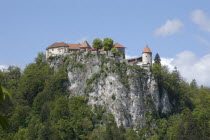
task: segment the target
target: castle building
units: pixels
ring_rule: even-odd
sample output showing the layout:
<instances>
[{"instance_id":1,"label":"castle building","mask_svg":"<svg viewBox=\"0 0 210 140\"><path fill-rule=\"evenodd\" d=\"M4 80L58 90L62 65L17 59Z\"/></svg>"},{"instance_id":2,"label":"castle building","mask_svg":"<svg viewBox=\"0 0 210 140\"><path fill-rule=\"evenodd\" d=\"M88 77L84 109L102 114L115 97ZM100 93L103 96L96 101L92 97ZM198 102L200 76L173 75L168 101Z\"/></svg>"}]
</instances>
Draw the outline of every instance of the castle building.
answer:
<instances>
[{"instance_id":1,"label":"castle building","mask_svg":"<svg viewBox=\"0 0 210 140\"><path fill-rule=\"evenodd\" d=\"M58 42L53 43L53 44L46 48L46 57L48 58L50 56L62 55L62 54L78 51L83 51L91 49L91 46L89 45L87 41L85 41L81 44L69 44L62 42L58 43Z\"/></svg>"},{"instance_id":2,"label":"castle building","mask_svg":"<svg viewBox=\"0 0 210 140\"><path fill-rule=\"evenodd\" d=\"M46 48L46 58L51 57L49 56L54 56L66 54L74 52L78 52L78 51L82 52L91 51L97 51L95 48L91 47L87 41L85 41L81 44L70 44L63 42L58 43L58 42L53 43L53 44ZM126 59L128 63L132 65L136 65L149 70L152 65L152 52L148 46L146 46L143 51L142 54L142 56L134 58ZM118 43L114 43L116 44L113 44L113 47L117 48L118 51L124 53L125 53L125 47ZM97 50L99 51L105 51L103 47L102 49Z\"/></svg>"},{"instance_id":3,"label":"castle building","mask_svg":"<svg viewBox=\"0 0 210 140\"><path fill-rule=\"evenodd\" d=\"M128 63L132 65L137 65L145 69L148 69L149 71L150 67L151 65L152 67L152 52L148 46L146 46L143 51L142 54L142 56L140 57L133 58L127 59Z\"/></svg>"},{"instance_id":4,"label":"castle building","mask_svg":"<svg viewBox=\"0 0 210 140\"><path fill-rule=\"evenodd\" d=\"M70 44L62 42L58 43L58 42L53 43L53 44L46 48L46 58L48 58L50 56L54 56L59 55L66 54L77 51L85 52L86 51L97 51L96 49L90 46L88 42L86 41L85 41L81 44ZM125 53L125 48L127 48L118 43L114 43L116 44L113 44L113 47L117 48L118 51L124 53ZM99 49L98 51L104 51L103 47L102 49Z\"/></svg>"}]
</instances>

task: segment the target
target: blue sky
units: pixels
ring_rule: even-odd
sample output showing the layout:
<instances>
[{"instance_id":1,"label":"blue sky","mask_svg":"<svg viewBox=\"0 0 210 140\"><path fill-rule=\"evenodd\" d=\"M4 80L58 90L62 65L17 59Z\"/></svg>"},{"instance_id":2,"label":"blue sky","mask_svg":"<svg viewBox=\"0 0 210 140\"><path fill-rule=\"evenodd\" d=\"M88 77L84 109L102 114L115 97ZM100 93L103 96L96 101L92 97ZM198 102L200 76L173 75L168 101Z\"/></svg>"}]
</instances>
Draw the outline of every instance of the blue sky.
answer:
<instances>
[{"instance_id":1,"label":"blue sky","mask_svg":"<svg viewBox=\"0 0 210 140\"><path fill-rule=\"evenodd\" d=\"M163 0L154 1L150 0L29 0L5 0L0 0L0 60L0 66L16 65L24 68L27 64L31 63L40 51L45 51L46 47L55 42L77 43L83 40L87 40L90 44L95 37L104 38L109 37L126 47L126 54L129 56L140 56L143 49L148 44L154 55L157 51L163 59L164 63L166 63L170 66L176 65L182 67L182 65L174 61L179 59L181 54L187 55L191 54L193 58L198 64L210 54L210 0L204 0L195 1L189 0L173 0L175 1ZM196 74L200 73L198 68ZM185 61L185 57L184 59L179 61Z\"/></svg>"}]
</instances>

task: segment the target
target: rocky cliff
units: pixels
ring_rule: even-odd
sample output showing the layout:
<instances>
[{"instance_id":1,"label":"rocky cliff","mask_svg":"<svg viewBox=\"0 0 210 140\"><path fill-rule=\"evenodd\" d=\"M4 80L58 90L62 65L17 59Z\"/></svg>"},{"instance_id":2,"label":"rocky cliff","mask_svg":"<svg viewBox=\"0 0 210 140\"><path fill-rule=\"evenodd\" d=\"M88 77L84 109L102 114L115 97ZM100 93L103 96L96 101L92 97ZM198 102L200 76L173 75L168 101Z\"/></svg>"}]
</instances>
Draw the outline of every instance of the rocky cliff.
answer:
<instances>
[{"instance_id":1,"label":"rocky cliff","mask_svg":"<svg viewBox=\"0 0 210 140\"><path fill-rule=\"evenodd\" d=\"M165 113L170 112L171 106L168 97L167 91L163 89L159 89L158 85L156 81L153 77L151 72L144 70L137 66L128 65L126 61L119 57L110 56L105 53L101 54L97 53L92 53L74 53L54 59L49 60L50 64L55 70L59 68L59 66L64 65L67 70L68 76L68 88L71 92L70 96L87 96L89 99L89 104L94 105L101 105L105 107L107 111L113 114L116 122L118 126L122 124L127 127L137 128L143 126L146 122L148 114L157 113Z\"/></svg>"}]
</instances>

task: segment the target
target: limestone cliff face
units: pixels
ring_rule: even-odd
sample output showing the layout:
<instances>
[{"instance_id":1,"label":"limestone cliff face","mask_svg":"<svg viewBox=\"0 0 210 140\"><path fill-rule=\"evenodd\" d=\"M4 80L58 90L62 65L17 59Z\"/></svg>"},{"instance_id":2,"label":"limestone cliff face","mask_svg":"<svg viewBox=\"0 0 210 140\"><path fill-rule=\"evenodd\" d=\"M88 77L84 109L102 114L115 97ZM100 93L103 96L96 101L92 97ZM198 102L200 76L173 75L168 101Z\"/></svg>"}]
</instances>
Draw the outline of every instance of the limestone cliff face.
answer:
<instances>
[{"instance_id":1,"label":"limestone cliff face","mask_svg":"<svg viewBox=\"0 0 210 140\"><path fill-rule=\"evenodd\" d=\"M168 94L166 90L158 88L156 80L153 78L151 73L136 66L131 66L127 64L125 60L118 58L112 57L105 54L98 54L85 53L81 54L72 54L68 56L57 59L50 62L51 66L56 69L61 65L65 63L67 67L69 84L68 82L68 88L71 92L70 96L88 96L89 100L89 104L94 105L101 105L105 107L110 112L114 115L116 122L118 126L122 124L126 127L136 128L140 127L146 123L147 114L160 112L165 113L170 112L171 106L168 98Z\"/></svg>"}]
</instances>

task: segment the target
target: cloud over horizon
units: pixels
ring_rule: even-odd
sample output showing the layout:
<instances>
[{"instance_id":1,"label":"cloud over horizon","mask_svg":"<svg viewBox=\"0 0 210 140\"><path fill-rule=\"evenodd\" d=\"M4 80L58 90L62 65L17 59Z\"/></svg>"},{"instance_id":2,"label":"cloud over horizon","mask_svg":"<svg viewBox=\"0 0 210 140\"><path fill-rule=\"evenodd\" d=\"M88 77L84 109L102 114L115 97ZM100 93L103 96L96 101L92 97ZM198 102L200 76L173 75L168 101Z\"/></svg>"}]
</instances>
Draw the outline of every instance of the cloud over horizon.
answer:
<instances>
[{"instance_id":1,"label":"cloud over horizon","mask_svg":"<svg viewBox=\"0 0 210 140\"><path fill-rule=\"evenodd\" d=\"M178 32L180 32L184 25L181 21L182 20L177 19L173 19L171 20L167 20L164 25L163 25L155 30L154 33L155 36L169 36L174 34Z\"/></svg>"},{"instance_id":2,"label":"cloud over horizon","mask_svg":"<svg viewBox=\"0 0 210 140\"><path fill-rule=\"evenodd\" d=\"M200 57L196 56L195 53L194 53L190 51L185 51L178 54L177 54L175 58L161 58L162 62L161 60L162 65L167 65L171 71L172 70L173 70L175 66L176 66L179 71L184 78L189 82L190 82L194 79L196 79L196 80L199 85L210 86L210 76L209 72L210 68L210 63L207 62L210 62L210 54Z\"/></svg>"},{"instance_id":3,"label":"cloud over horizon","mask_svg":"<svg viewBox=\"0 0 210 140\"><path fill-rule=\"evenodd\" d=\"M200 27L203 31L210 32L210 17L208 17L208 15L203 11L199 9L192 11L191 14L191 20Z\"/></svg>"},{"instance_id":4,"label":"cloud over horizon","mask_svg":"<svg viewBox=\"0 0 210 140\"><path fill-rule=\"evenodd\" d=\"M4 65L0 65L0 70L3 70L8 68L8 66Z\"/></svg>"},{"instance_id":5,"label":"cloud over horizon","mask_svg":"<svg viewBox=\"0 0 210 140\"><path fill-rule=\"evenodd\" d=\"M167 66L171 72L173 71L176 66L181 75L187 82L191 82L195 78L198 84L198 85L202 85L210 87L210 73L209 75L210 69L210 63L207 62L210 62L210 53L206 55L199 57L194 53L191 51L183 51L175 56L174 58L169 58L161 57L161 64ZM133 58L137 56L126 55L126 59Z\"/></svg>"}]
</instances>

